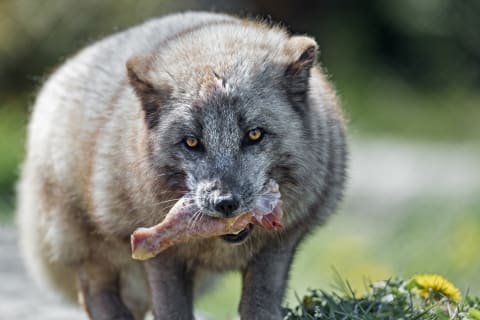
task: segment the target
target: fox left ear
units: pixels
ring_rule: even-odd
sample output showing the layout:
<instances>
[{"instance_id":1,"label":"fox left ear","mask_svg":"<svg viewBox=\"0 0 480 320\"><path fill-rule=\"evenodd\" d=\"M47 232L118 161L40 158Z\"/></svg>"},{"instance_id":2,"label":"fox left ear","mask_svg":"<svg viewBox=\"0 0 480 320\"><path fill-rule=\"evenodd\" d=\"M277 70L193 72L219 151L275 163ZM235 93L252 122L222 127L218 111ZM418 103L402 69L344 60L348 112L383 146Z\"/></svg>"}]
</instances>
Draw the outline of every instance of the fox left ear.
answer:
<instances>
[{"instance_id":1,"label":"fox left ear","mask_svg":"<svg viewBox=\"0 0 480 320\"><path fill-rule=\"evenodd\" d=\"M287 53L294 62L288 65L285 71L285 76L287 84L287 89L288 95L294 105L298 105L296 106L305 104L309 87L309 81L312 67L313 67L316 61L318 46L314 39L304 36L294 36L289 39L286 49Z\"/></svg>"},{"instance_id":2,"label":"fox left ear","mask_svg":"<svg viewBox=\"0 0 480 320\"><path fill-rule=\"evenodd\" d=\"M149 128L152 129L158 122L161 107L168 100L172 92L172 87L164 81L156 80L151 79L149 75L150 62L148 58L135 56L128 60L126 65L127 71L128 79L134 90L141 102L145 115L145 119Z\"/></svg>"}]
</instances>

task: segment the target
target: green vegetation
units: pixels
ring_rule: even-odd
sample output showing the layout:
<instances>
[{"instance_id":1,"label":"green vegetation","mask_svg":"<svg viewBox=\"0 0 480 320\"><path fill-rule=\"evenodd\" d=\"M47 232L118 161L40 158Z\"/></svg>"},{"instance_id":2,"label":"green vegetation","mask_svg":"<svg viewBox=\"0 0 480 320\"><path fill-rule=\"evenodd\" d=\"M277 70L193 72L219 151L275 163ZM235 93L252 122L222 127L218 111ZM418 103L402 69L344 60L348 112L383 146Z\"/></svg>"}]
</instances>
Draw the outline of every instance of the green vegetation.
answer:
<instances>
[{"instance_id":1,"label":"green vegetation","mask_svg":"<svg viewBox=\"0 0 480 320\"><path fill-rule=\"evenodd\" d=\"M450 143L470 141L477 142L480 135L480 127L477 122L480 117L480 93L459 88L450 88L440 91L421 91L398 79L390 79L386 77L381 77L374 80L357 79L356 84L350 83L351 79L345 78L340 75L334 78L350 124L350 132L354 135L392 137L418 141Z\"/></svg>"},{"instance_id":2,"label":"green vegetation","mask_svg":"<svg viewBox=\"0 0 480 320\"><path fill-rule=\"evenodd\" d=\"M4 105L0 105L0 224L4 223L8 223L12 221L12 217L14 204L14 186L17 179L21 160L23 158L25 133L26 129L27 115L24 108L19 107L17 104L8 102Z\"/></svg>"},{"instance_id":3,"label":"green vegetation","mask_svg":"<svg viewBox=\"0 0 480 320\"><path fill-rule=\"evenodd\" d=\"M393 319L418 320L480 320L480 299L468 296L462 301L451 292L459 291L447 280L437 275L426 275L426 283L420 282L415 278L409 281L398 279L377 282L370 284L367 292L361 295L352 290L348 283L339 279L339 286L341 293L329 293L317 290L311 290L295 308L284 308L285 320L313 320L317 319L334 320L338 319L353 320L389 320Z\"/></svg>"},{"instance_id":4,"label":"green vegetation","mask_svg":"<svg viewBox=\"0 0 480 320\"><path fill-rule=\"evenodd\" d=\"M8 104L0 106L0 160L0 191L5 192L11 192L17 175L19 164L23 156L24 146L24 140L26 128L27 115L24 109L20 108L15 104Z\"/></svg>"}]
</instances>

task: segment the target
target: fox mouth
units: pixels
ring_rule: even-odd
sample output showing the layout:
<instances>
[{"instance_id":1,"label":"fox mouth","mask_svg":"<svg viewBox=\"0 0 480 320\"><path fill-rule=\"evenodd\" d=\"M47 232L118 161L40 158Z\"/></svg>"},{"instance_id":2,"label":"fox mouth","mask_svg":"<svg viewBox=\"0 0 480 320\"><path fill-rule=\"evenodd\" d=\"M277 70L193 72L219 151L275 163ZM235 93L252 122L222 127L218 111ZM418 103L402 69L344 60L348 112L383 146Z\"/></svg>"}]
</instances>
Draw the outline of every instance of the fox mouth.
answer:
<instances>
[{"instance_id":1,"label":"fox mouth","mask_svg":"<svg viewBox=\"0 0 480 320\"><path fill-rule=\"evenodd\" d=\"M229 243L235 244L239 244L244 242L249 236L253 228L253 224L251 223L238 233L236 234L227 234L220 236L220 238Z\"/></svg>"}]
</instances>

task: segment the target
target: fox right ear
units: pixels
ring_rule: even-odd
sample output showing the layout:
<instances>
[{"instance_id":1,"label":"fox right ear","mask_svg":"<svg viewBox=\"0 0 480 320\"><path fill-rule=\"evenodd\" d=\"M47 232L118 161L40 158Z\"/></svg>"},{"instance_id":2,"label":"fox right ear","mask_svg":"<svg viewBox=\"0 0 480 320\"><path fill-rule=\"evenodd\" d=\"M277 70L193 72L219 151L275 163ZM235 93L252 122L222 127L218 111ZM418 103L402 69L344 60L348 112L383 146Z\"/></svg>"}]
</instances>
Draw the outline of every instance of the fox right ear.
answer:
<instances>
[{"instance_id":1,"label":"fox right ear","mask_svg":"<svg viewBox=\"0 0 480 320\"><path fill-rule=\"evenodd\" d=\"M150 130L157 125L159 116L159 110L163 104L167 101L171 94L172 90L171 86L166 83L156 83L150 78L148 70L150 63L149 58L134 56L128 60L126 65L129 83L131 84L136 94L140 100L145 114L145 119Z\"/></svg>"},{"instance_id":2,"label":"fox right ear","mask_svg":"<svg viewBox=\"0 0 480 320\"><path fill-rule=\"evenodd\" d=\"M309 89L309 82L312 68L316 62L318 46L314 39L304 36L294 36L289 39L286 47L287 53L292 60L285 70L285 77L287 81L287 90L290 98L295 105L300 106L304 105L307 97L307 93Z\"/></svg>"}]
</instances>

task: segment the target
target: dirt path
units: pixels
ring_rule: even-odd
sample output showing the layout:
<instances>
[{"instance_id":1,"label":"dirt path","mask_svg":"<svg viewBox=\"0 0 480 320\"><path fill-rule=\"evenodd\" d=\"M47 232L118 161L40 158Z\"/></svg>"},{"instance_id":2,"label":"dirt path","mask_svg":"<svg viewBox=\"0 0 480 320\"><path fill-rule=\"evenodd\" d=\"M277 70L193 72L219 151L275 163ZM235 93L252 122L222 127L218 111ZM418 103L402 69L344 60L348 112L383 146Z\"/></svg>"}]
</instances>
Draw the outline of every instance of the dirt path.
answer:
<instances>
[{"instance_id":1,"label":"dirt path","mask_svg":"<svg viewBox=\"0 0 480 320\"><path fill-rule=\"evenodd\" d=\"M87 319L78 308L63 303L49 293L41 290L36 287L28 276L24 267L19 253L17 249L16 234L12 227L0 227L0 319L25 320L85 320Z\"/></svg>"},{"instance_id":2,"label":"dirt path","mask_svg":"<svg viewBox=\"0 0 480 320\"><path fill-rule=\"evenodd\" d=\"M477 145L463 144L414 144L403 141L378 139L366 141L355 141L350 144L350 163L348 183L345 201L345 211L355 211L363 213L382 214L389 212L400 212L414 200L423 199L451 199L462 204L480 198L480 150ZM357 210L348 210L355 207Z\"/></svg>"}]
</instances>

